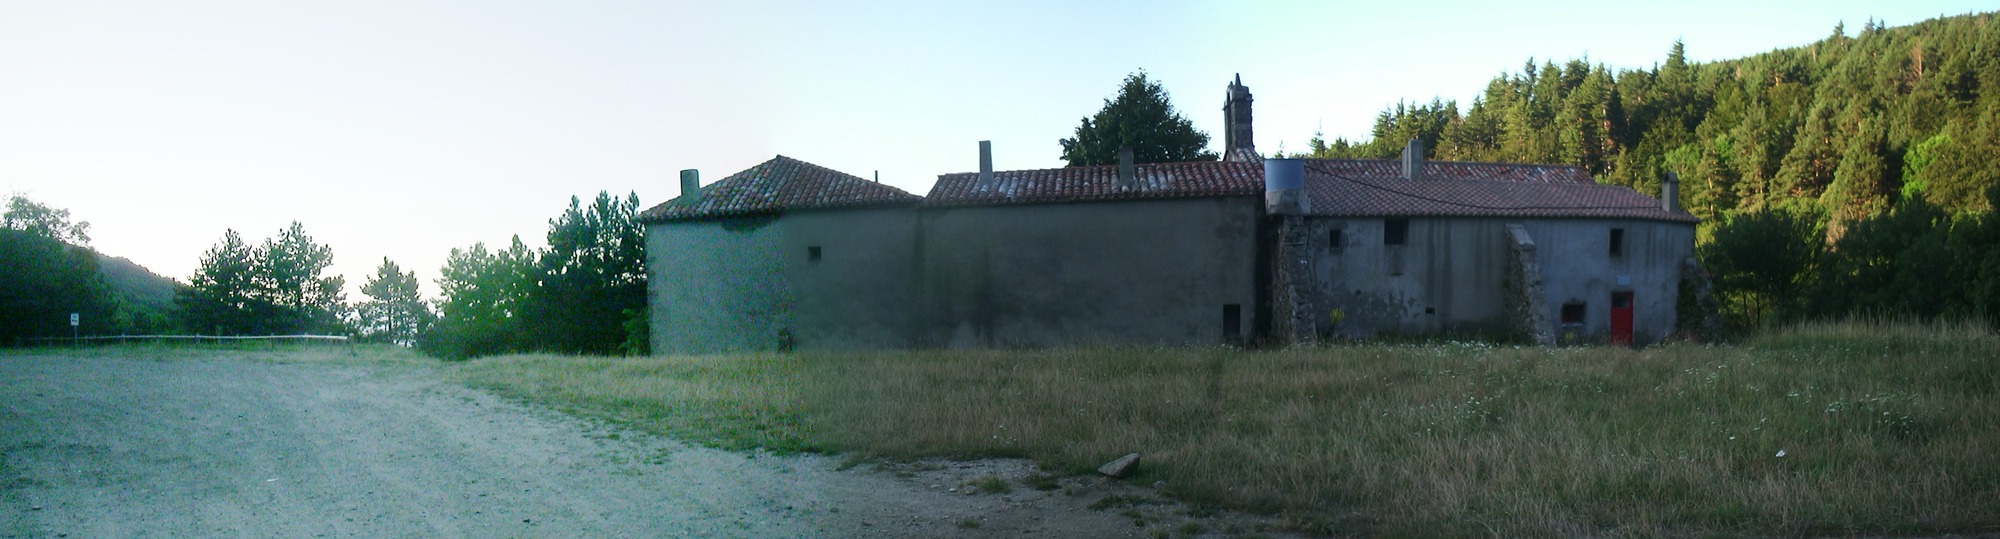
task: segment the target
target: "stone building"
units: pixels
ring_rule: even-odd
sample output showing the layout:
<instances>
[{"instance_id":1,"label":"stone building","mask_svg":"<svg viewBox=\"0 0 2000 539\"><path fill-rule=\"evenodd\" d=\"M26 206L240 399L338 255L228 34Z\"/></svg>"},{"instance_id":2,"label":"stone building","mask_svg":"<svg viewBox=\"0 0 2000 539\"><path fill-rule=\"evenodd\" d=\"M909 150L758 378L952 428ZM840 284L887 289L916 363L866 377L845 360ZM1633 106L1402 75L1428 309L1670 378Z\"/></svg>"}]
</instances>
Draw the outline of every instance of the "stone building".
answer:
<instances>
[{"instance_id":1,"label":"stone building","mask_svg":"<svg viewBox=\"0 0 2000 539\"><path fill-rule=\"evenodd\" d=\"M1624 187L1596 184L1582 168L1564 166L1424 161L1421 144L1412 140L1401 160L1268 160L1268 210L1275 227L1274 316L1279 333L1296 342L1327 335L1356 338L1382 334L1515 335L1546 344L1557 340L1641 344L1660 340L1674 331L1681 271L1692 255L1695 218L1675 208L1671 194L1663 202Z\"/></svg>"},{"instance_id":2,"label":"stone building","mask_svg":"<svg viewBox=\"0 0 2000 539\"><path fill-rule=\"evenodd\" d=\"M682 171L682 195L641 213L645 225L652 351L667 354L789 349L803 343L819 348L904 348L912 345L914 290L911 286L918 195L784 156L780 156L700 188L696 171Z\"/></svg>"},{"instance_id":3,"label":"stone building","mask_svg":"<svg viewBox=\"0 0 2000 539\"><path fill-rule=\"evenodd\" d=\"M1414 142L1401 160L1262 159L1253 148L1250 91L1237 80L1228 86L1223 161L1119 165L1012 171L992 171L990 145L980 143L980 171L941 175L926 197L781 156L703 187L685 170L682 196L645 211L653 346L656 353L701 353L748 350L1164 345L1279 344L1394 334L1518 336L1540 341L1651 343L1673 332L1681 269L1691 261L1694 218L1676 208L1670 181L1663 202L1623 187L1599 185L1577 167L1491 163L1427 162Z\"/></svg>"}]
</instances>

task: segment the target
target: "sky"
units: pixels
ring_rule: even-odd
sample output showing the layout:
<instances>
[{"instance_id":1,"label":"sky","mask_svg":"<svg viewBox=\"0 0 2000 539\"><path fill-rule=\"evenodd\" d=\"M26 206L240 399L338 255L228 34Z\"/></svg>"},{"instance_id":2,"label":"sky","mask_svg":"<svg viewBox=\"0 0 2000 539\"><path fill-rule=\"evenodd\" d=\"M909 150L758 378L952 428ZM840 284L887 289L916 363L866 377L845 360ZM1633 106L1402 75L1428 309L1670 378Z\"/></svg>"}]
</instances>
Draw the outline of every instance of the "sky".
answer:
<instances>
[{"instance_id":1,"label":"sky","mask_svg":"<svg viewBox=\"0 0 2000 539\"><path fill-rule=\"evenodd\" d=\"M429 295L451 249L506 243L516 234L535 247L572 196L636 193L646 208L679 195L678 170L699 169L704 185L781 154L923 194L939 175L977 169L977 141L992 140L996 169L1062 167L1059 143L1113 94L1125 76L1142 69L1168 91L1177 110L1220 147L1225 85L1238 74L1253 93L1257 149L1299 151L1314 133L1364 139L1377 113L1400 100L1448 99L1467 106L1494 76L1519 72L1525 61L1583 59L1615 69L1653 68L1679 39L1693 62L1725 59L1818 41L1844 22L1851 37L1870 19L1898 27L1936 17L2000 9L2000 2L1840 0L1625 2L1260 2L1050 1L976 2L378 1L304 2L0 0L0 187L90 221L93 247L185 282L229 228L258 244L295 221L335 254L330 272L347 276L350 301L385 257L416 273Z\"/></svg>"}]
</instances>

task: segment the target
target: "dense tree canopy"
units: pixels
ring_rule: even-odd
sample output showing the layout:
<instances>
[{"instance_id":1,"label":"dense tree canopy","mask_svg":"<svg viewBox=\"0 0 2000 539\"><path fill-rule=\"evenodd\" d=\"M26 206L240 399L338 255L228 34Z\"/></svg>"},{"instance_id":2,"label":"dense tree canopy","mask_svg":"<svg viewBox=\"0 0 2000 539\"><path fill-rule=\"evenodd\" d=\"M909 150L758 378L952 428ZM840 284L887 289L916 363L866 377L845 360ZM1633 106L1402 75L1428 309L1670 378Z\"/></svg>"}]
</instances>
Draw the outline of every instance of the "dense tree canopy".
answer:
<instances>
[{"instance_id":1,"label":"dense tree canopy","mask_svg":"<svg viewBox=\"0 0 2000 539\"><path fill-rule=\"evenodd\" d=\"M541 253L539 267L540 287L531 304L536 323L532 326L538 346L545 350L569 353L614 354L626 340L625 318L645 308L646 278L643 264L644 250L641 225L636 222L639 202L635 193L621 200L601 191L589 207L581 207L579 199L573 196L567 209L560 217L551 220L547 238L549 248Z\"/></svg>"},{"instance_id":2,"label":"dense tree canopy","mask_svg":"<svg viewBox=\"0 0 2000 539\"><path fill-rule=\"evenodd\" d=\"M2000 169L1991 162L2000 144L2000 32L1994 13L1936 19L1905 27L1886 28L1872 21L1853 37L1840 30L1815 43L1737 59L1705 63L1687 62L1684 44L1674 43L1663 62L1648 69L1613 71L1586 58L1561 63L1528 61L1518 73L1495 78L1462 115L1456 103L1398 104L1379 115L1369 141L1313 140L1312 154L1325 157L1391 158L1407 138L1424 138L1438 159L1572 164L1588 169L1601 181L1655 193L1665 170L1680 173L1685 208L1712 225L1728 213L1771 208L1818 216L1836 238L1851 221L1884 213L1903 199L1918 198L1946 213L1991 210L1982 194L2000 181Z\"/></svg>"},{"instance_id":3,"label":"dense tree canopy","mask_svg":"<svg viewBox=\"0 0 2000 539\"><path fill-rule=\"evenodd\" d=\"M332 262L331 248L314 242L297 221L273 238L266 239L260 247L252 248L233 230L227 230L222 240L203 255L200 268L177 298L187 330L199 333L234 335L292 334L304 333L343 334L347 331L348 306L345 302L343 276L323 275Z\"/></svg>"},{"instance_id":4,"label":"dense tree canopy","mask_svg":"<svg viewBox=\"0 0 2000 539\"><path fill-rule=\"evenodd\" d=\"M71 221L68 210L53 209L16 194L10 199L4 215L0 215L0 339L9 344L20 338L72 336L69 315L75 312L86 327L79 327L86 335L115 331L119 305L99 271L96 254L87 247L87 223Z\"/></svg>"},{"instance_id":5,"label":"dense tree canopy","mask_svg":"<svg viewBox=\"0 0 2000 539\"><path fill-rule=\"evenodd\" d=\"M2000 197L2000 50L2000 21L1991 13L1942 18L1893 29L1870 20L1855 36L1840 27L1818 42L1742 58L1705 63L1688 62L1684 44L1674 42L1662 62L1649 68L1615 71L1581 58L1563 63L1528 61L1518 73L1500 76L1464 111L1451 101L1394 105L1378 115L1369 141L1312 139L1309 150L1317 157L1390 158L1411 138L1423 138L1437 159L1570 164L1586 168L1600 181L1656 194L1665 171L1679 173L1683 207L1701 219L1699 258L1712 274L1725 316L1739 328L1809 318L1871 314L1904 317L1975 316L2000 322L2000 221L1993 214Z\"/></svg>"},{"instance_id":6,"label":"dense tree canopy","mask_svg":"<svg viewBox=\"0 0 2000 539\"><path fill-rule=\"evenodd\" d=\"M1105 106L1092 116L1084 117L1072 138L1061 139L1062 157L1070 166L1080 166L1116 164L1120 148L1132 148L1136 163L1180 162L1217 159L1216 155L1206 150L1209 136L1193 127L1192 123L1175 111L1166 92L1159 84L1148 79L1143 71L1127 76L1116 97L1105 100Z\"/></svg>"},{"instance_id":7,"label":"dense tree canopy","mask_svg":"<svg viewBox=\"0 0 2000 539\"><path fill-rule=\"evenodd\" d=\"M645 352L645 275L642 225L635 220L640 205L635 193L621 199L602 191L588 207L574 196L565 212L549 222L547 249L529 249L517 235L506 250L490 251L483 243L452 251L438 281L442 294L438 303L439 319L419 337L419 346L430 353L451 359L520 351L609 354Z\"/></svg>"}]
</instances>

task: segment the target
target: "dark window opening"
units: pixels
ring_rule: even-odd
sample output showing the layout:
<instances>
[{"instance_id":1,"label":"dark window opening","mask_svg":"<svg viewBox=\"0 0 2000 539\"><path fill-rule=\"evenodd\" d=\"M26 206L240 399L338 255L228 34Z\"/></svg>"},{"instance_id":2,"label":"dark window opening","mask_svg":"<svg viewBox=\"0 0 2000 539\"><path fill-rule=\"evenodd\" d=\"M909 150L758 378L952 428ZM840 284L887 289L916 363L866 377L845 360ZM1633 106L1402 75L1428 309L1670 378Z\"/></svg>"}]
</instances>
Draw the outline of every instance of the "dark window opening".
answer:
<instances>
[{"instance_id":1,"label":"dark window opening","mask_svg":"<svg viewBox=\"0 0 2000 539\"><path fill-rule=\"evenodd\" d=\"M817 262L821 260L822 256L822 250L820 246L808 246L808 260L811 262Z\"/></svg>"},{"instance_id":2,"label":"dark window opening","mask_svg":"<svg viewBox=\"0 0 2000 539\"><path fill-rule=\"evenodd\" d=\"M1622 257L1623 253L1625 230L1621 228L1614 228L1610 230L1609 245L1609 255L1614 258Z\"/></svg>"},{"instance_id":3,"label":"dark window opening","mask_svg":"<svg viewBox=\"0 0 2000 539\"><path fill-rule=\"evenodd\" d=\"M1329 231L1329 247L1331 252L1337 254L1342 253L1344 244L1343 235L1343 229L1336 228Z\"/></svg>"},{"instance_id":4,"label":"dark window opening","mask_svg":"<svg viewBox=\"0 0 2000 539\"><path fill-rule=\"evenodd\" d=\"M1611 303L1611 308L1618 309L1631 308L1632 292L1618 292L1612 294Z\"/></svg>"},{"instance_id":5,"label":"dark window opening","mask_svg":"<svg viewBox=\"0 0 2000 539\"><path fill-rule=\"evenodd\" d=\"M1225 304L1223 307L1223 331L1225 339L1230 340L1237 339L1241 333L1241 309L1239 304Z\"/></svg>"},{"instance_id":6,"label":"dark window opening","mask_svg":"<svg viewBox=\"0 0 2000 539\"><path fill-rule=\"evenodd\" d=\"M1434 307L1426 307L1424 311L1425 315L1431 315L1436 313Z\"/></svg>"},{"instance_id":7,"label":"dark window opening","mask_svg":"<svg viewBox=\"0 0 2000 539\"><path fill-rule=\"evenodd\" d=\"M1560 323L1564 325L1582 325L1585 316L1586 304L1578 302L1562 304L1560 316Z\"/></svg>"},{"instance_id":8,"label":"dark window opening","mask_svg":"<svg viewBox=\"0 0 2000 539\"><path fill-rule=\"evenodd\" d=\"M1407 241L1408 227L1408 219L1389 219L1385 221L1385 232L1384 241L1385 245L1405 245Z\"/></svg>"}]
</instances>

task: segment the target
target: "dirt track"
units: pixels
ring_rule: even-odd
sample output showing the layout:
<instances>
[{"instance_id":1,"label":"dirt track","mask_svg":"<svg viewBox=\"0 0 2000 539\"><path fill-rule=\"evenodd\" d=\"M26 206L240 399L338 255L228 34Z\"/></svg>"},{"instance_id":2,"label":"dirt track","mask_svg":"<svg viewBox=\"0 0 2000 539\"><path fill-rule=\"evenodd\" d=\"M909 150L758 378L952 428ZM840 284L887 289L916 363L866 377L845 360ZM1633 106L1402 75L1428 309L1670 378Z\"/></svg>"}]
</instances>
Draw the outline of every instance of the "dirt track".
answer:
<instances>
[{"instance_id":1,"label":"dirt track","mask_svg":"<svg viewBox=\"0 0 2000 539\"><path fill-rule=\"evenodd\" d=\"M1020 462L936 463L885 471L865 466L841 471L832 457L751 455L693 447L520 405L441 381L431 368L272 363L222 351L203 358L162 360L129 353L68 355L47 351L0 354L0 537L233 536L339 537L642 536L799 537L960 536L1143 537L1164 519L1141 529L1118 511L1093 511L1083 507L1112 491L1141 496L1144 490L1090 478L1065 479L1065 490L967 494L952 491L962 479L991 474L1017 480L1032 470Z\"/></svg>"}]
</instances>

